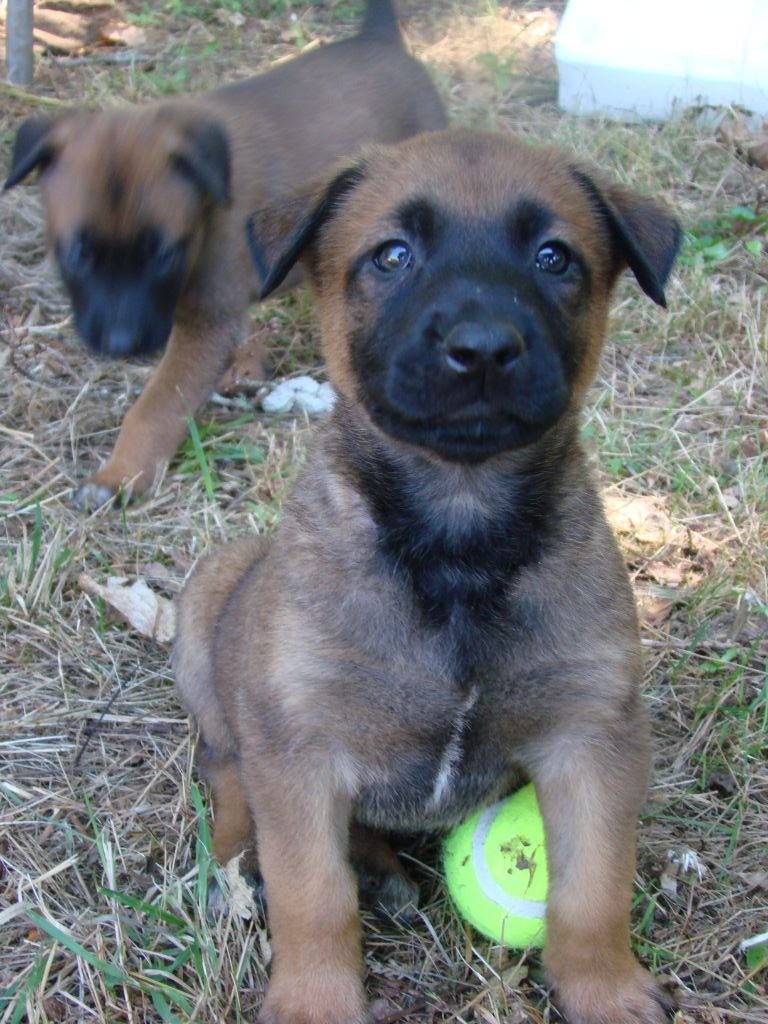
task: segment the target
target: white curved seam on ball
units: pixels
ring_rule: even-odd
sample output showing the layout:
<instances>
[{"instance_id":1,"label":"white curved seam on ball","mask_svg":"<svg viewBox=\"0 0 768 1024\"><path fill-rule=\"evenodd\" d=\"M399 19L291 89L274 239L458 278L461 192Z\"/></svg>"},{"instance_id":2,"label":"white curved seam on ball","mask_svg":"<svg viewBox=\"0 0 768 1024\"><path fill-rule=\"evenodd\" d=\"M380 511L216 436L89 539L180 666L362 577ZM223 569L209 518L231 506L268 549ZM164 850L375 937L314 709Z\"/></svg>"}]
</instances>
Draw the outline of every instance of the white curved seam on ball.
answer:
<instances>
[{"instance_id":1,"label":"white curved seam on ball","mask_svg":"<svg viewBox=\"0 0 768 1024\"><path fill-rule=\"evenodd\" d=\"M535 901L512 897L495 881L489 869L485 856L485 843L493 821L506 801L499 801L486 809L480 816L472 838L472 860L474 871L484 895L502 908L507 914L527 918L544 918L546 911L546 901Z\"/></svg>"}]
</instances>

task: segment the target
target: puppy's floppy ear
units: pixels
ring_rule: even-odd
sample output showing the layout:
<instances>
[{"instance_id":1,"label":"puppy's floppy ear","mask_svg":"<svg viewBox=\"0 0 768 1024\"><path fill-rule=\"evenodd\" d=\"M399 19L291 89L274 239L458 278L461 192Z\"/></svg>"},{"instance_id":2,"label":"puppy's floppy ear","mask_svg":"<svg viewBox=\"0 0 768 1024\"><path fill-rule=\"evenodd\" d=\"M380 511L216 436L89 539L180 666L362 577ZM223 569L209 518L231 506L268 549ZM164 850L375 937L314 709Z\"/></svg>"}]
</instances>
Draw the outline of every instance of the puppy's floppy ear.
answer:
<instances>
[{"instance_id":1,"label":"puppy's floppy ear","mask_svg":"<svg viewBox=\"0 0 768 1024\"><path fill-rule=\"evenodd\" d=\"M171 161L176 170L188 179L217 204L228 207L231 203L231 159L229 139L225 129L216 119L195 118L189 120L183 130L181 145L171 154Z\"/></svg>"},{"instance_id":2,"label":"puppy's floppy ear","mask_svg":"<svg viewBox=\"0 0 768 1024\"><path fill-rule=\"evenodd\" d=\"M618 269L624 264L630 268L644 292L660 306L666 307L664 289L679 249L682 236L680 225L670 211L657 201L646 198L633 190L616 184L597 184L591 175L579 168L572 168L574 175L588 195L595 209L609 228L616 252Z\"/></svg>"},{"instance_id":3,"label":"puppy's floppy ear","mask_svg":"<svg viewBox=\"0 0 768 1024\"><path fill-rule=\"evenodd\" d=\"M56 148L51 137L52 128L58 123L58 119L34 116L27 119L19 126L13 147L10 170L4 185L4 191L11 189L37 168L43 169L50 164L54 157Z\"/></svg>"},{"instance_id":4,"label":"puppy's floppy ear","mask_svg":"<svg viewBox=\"0 0 768 1024\"><path fill-rule=\"evenodd\" d=\"M261 279L260 299L266 298L279 286L302 255L309 249L322 225L329 220L345 196L355 188L365 175L364 163L359 162L337 172L318 189L294 196L279 204L256 211L247 219L246 228L251 255Z\"/></svg>"}]
</instances>

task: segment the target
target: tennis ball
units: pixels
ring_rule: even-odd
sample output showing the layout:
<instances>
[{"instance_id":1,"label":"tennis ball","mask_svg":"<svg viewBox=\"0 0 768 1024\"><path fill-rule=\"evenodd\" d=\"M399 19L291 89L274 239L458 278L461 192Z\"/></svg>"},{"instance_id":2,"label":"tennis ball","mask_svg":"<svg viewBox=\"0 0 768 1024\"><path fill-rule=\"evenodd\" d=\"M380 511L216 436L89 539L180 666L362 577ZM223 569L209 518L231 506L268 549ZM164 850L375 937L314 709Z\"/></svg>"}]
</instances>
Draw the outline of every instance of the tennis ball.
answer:
<instances>
[{"instance_id":1,"label":"tennis ball","mask_svg":"<svg viewBox=\"0 0 768 1024\"><path fill-rule=\"evenodd\" d=\"M548 877L543 823L532 783L528 784L509 797L474 814L445 837L443 853L446 887L460 915L477 930L498 943L512 948L543 947L545 938L545 918Z\"/></svg>"}]
</instances>

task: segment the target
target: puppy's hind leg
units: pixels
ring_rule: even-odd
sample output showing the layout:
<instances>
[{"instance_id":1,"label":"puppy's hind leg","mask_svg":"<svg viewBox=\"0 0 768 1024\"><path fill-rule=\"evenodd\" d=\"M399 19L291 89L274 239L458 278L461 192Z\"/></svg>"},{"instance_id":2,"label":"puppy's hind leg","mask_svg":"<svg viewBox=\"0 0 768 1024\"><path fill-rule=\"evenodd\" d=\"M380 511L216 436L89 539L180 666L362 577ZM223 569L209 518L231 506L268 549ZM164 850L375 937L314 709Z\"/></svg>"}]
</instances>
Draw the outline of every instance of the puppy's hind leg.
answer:
<instances>
[{"instance_id":1,"label":"puppy's hind leg","mask_svg":"<svg viewBox=\"0 0 768 1024\"><path fill-rule=\"evenodd\" d=\"M258 871L255 828L241 780L238 758L231 756L222 760L207 744L201 735L197 755L197 759L200 775L210 785L213 808L213 832L212 841L214 857L219 864L225 865L234 857L245 854L240 863L240 872L255 884Z\"/></svg>"},{"instance_id":2,"label":"puppy's hind leg","mask_svg":"<svg viewBox=\"0 0 768 1024\"><path fill-rule=\"evenodd\" d=\"M216 629L229 598L245 573L254 570L267 551L267 545L263 539L250 536L221 547L198 562L176 601L177 620L173 662L177 693L185 708L196 721L209 746L220 753L229 749L235 742L214 682L214 669L216 654Z\"/></svg>"},{"instance_id":3,"label":"puppy's hind leg","mask_svg":"<svg viewBox=\"0 0 768 1024\"><path fill-rule=\"evenodd\" d=\"M178 695L199 729L198 763L201 775L212 788L214 816L213 851L217 861L223 865L238 854L249 851L241 867L243 874L256 873L255 829L241 781L237 743L215 683L215 637L217 625L232 591L245 573L256 566L267 548L263 541L250 537L224 547L199 562L177 602L177 635L174 653L174 668Z\"/></svg>"},{"instance_id":4,"label":"puppy's hind leg","mask_svg":"<svg viewBox=\"0 0 768 1024\"><path fill-rule=\"evenodd\" d=\"M419 888L406 872L388 840L382 835L357 823L353 823L350 836L350 855L353 867L357 876L359 893L362 901L375 909L382 909L386 915L403 924L412 923L418 916L416 911L419 903Z\"/></svg>"}]
</instances>

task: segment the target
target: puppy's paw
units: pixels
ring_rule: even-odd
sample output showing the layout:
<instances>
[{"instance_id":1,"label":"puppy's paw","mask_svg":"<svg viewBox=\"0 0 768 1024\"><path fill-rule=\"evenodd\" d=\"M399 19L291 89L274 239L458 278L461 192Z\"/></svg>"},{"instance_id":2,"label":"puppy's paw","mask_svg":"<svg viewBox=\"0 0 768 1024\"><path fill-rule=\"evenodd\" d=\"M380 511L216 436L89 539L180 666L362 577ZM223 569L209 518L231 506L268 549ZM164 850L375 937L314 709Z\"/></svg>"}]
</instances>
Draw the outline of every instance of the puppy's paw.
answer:
<instances>
[{"instance_id":1,"label":"puppy's paw","mask_svg":"<svg viewBox=\"0 0 768 1024\"><path fill-rule=\"evenodd\" d=\"M676 1007L676 1002L671 992L666 990L658 980L636 963L631 971L617 979L607 974L584 975L568 982L555 980L555 1001L564 1012L569 1024L665 1024L671 1017Z\"/></svg>"},{"instance_id":2,"label":"puppy's paw","mask_svg":"<svg viewBox=\"0 0 768 1024\"><path fill-rule=\"evenodd\" d=\"M144 471L135 469L130 465L121 464L111 465L111 458L104 465L73 492L72 497L73 504L83 512L93 511L113 501L119 506L127 505L145 494L151 485L153 477Z\"/></svg>"},{"instance_id":3,"label":"puppy's paw","mask_svg":"<svg viewBox=\"0 0 768 1024\"><path fill-rule=\"evenodd\" d=\"M367 1006L359 979L356 974L330 971L324 972L312 971L306 975L290 972L284 979L277 972L270 981L264 1003L258 1015L258 1024L371 1024L372 1019Z\"/></svg>"},{"instance_id":4,"label":"puppy's paw","mask_svg":"<svg viewBox=\"0 0 768 1024\"><path fill-rule=\"evenodd\" d=\"M114 488L107 484L99 483L94 476L72 492L71 499L74 506L82 512L89 513L107 504L113 499L119 496L119 488Z\"/></svg>"},{"instance_id":5,"label":"puppy's paw","mask_svg":"<svg viewBox=\"0 0 768 1024\"><path fill-rule=\"evenodd\" d=\"M417 910L420 896L418 885L403 871L395 871L382 874L372 872L362 865L355 865L360 898L363 903L375 911L382 912L387 917L393 919L398 923L406 925L414 923L419 917Z\"/></svg>"}]
</instances>

